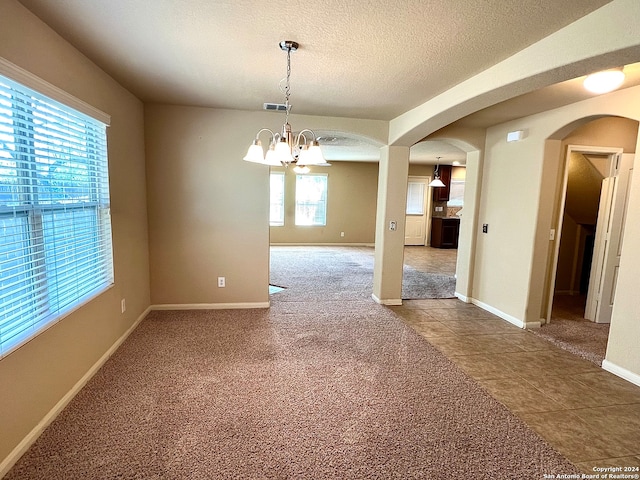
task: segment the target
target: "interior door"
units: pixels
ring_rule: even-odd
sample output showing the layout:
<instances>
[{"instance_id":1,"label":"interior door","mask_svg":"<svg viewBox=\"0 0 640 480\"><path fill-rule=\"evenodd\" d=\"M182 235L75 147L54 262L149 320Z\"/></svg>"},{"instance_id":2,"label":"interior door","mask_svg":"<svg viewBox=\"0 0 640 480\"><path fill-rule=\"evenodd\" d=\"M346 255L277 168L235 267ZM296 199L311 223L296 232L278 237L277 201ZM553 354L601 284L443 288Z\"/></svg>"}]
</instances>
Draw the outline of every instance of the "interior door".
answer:
<instances>
[{"instance_id":1,"label":"interior door","mask_svg":"<svg viewBox=\"0 0 640 480\"><path fill-rule=\"evenodd\" d=\"M600 323L610 323L614 300L626 217L628 194L634 158L634 154L623 154L618 157L611 176L604 179L598 216L593 259L585 314L585 318Z\"/></svg>"},{"instance_id":2,"label":"interior door","mask_svg":"<svg viewBox=\"0 0 640 480\"><path fill-rule=\"evenodd\" d=\"M405 245L426 245L427 226L429 217L428 212L428 184L430 180L428 177L409 177L408 184L407 193L405 235Z\"/></svg>"},{"instance_id":3,"label":"interior door","mask_svg":"<svg viewBox=\"0 0 640 480\"><path fill-rule=\"evenodd\" d=\"M598 300L594 319L598 323L610 323L615 296L623 240L627 209L630 181L633 169L634 154L622 154L617 166L617 173L613 187L612 202L610 209L609 221L607 225L605 243L605 251L601 277L598 294Z\"/></svg>"}]
</instances>

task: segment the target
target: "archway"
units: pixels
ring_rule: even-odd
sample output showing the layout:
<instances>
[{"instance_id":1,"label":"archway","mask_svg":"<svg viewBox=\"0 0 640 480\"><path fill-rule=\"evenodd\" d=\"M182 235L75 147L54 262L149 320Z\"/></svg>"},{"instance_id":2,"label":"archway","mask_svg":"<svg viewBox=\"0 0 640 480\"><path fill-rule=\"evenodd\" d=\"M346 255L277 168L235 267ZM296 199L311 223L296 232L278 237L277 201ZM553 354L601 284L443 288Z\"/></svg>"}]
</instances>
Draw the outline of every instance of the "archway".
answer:
<instances>
[{"instance_id":1,"label":"archway","mask_svg":"<svg viewBox=\"0 0 640 480\"><path fill-rule=\"evenodd\" d=\"M475 260L476 228L477 230L481 183L483 164L483 153L481 147L484 137L476 132L467 133L467 135L453 135L443 130L427 137L424 141L438 140L449 144L466 153L466 169L464 199L464 211L460 218L460 225L456 264L456 282L455 295L464 302L470 302L473 283L473 265Z\"/></svg>"},{"instance_id":2,"label":"archway","mask_svg":"<svg viewBox=\"0 0 640 480\"><path fill-rule=\"evenodd\" d=\"M629 189L629 176L633 163L638 134L638 121L616 116L590 116L574 121L562 130L560 169L556 179L557 187L551 232L555 237L554 247L548 251L546 278L546 293L540 318L543 325L539 333L560 346L601 365L605 356L611 313L615 296L617 269L620 265L620 249L624 232L625 215Z\"/></svg>"}]
</instances>

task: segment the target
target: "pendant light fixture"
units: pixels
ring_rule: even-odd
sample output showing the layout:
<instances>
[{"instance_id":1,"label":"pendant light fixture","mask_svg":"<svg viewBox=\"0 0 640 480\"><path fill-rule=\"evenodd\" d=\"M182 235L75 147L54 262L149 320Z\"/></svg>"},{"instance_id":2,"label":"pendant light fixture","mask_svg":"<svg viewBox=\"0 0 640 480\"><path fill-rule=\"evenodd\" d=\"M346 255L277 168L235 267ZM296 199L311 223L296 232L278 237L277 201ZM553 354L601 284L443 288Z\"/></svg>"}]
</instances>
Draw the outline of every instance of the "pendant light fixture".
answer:
<instances>
[{"instance_id":1,"label":"pendant light fixture","mask_svg":"<svg viewBox=\"0 0 640 480\"><path fill-rule=\"evenodd\" d=\"M442 157L436 157L437 161L437 164L434 170L434 179L429 183L429 187L433 187L437 188L441 187L445 187L445 184L440 180L439 169L439 162L441 158Z\"/></svg>"},{"instance_id":2,"label":"pendant light fixture","mask_svg":"<svg viewBox=\"0 0 640 480\"><path fill-rule=\"evenodd\" d=\"M266 127L258 131L252 144L243 160L273 166L285 166L294 165L296 173L305 173L309 171L308 166L330 166L324 158L315 134L311 129L303 129L297 135L293 134L288 120L291 107L289 103L290 93L291 53L299 48L299 43L287 40L280 42L279 46L287 55L287 64L286 81L283 91L285 98L284 108L286 112L285 120L281 132L275 133ZM269 145L266 156L259 137L264 131L269 133Z\"/></svg>"}]
</instances>

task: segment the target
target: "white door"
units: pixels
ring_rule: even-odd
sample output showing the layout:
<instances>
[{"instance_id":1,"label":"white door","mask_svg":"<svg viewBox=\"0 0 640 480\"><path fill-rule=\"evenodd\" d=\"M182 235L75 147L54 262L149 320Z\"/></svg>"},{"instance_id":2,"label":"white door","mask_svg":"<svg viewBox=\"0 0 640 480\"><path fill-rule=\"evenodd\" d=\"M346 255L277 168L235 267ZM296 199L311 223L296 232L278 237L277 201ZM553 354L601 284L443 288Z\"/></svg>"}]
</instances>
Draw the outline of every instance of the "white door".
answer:
<instances>
[{"instance_id":1,"label":"white door","mask_svg":"<svg viewBox=\"0 0 640 480\"><path fill-rule=\"evenodd\" d=\"M634 154L623 154L618 159L613 176L604 179L596 235L593 262L586 309L585 317L598 323L610 323L615 294L626 216L629 190L634 158Z\"/></svg>"},{"instance_id":2,"label":"white door","mask_svg":"<svg viewBox=\"0 0 640 480\"><path fill-rule=\"evenodd\" d=\"M428 184L430 180L428 177L409 177L408 184L407 193L405 235L405 245L425 245L428 219Z\"/></svg>"}]
</instances>

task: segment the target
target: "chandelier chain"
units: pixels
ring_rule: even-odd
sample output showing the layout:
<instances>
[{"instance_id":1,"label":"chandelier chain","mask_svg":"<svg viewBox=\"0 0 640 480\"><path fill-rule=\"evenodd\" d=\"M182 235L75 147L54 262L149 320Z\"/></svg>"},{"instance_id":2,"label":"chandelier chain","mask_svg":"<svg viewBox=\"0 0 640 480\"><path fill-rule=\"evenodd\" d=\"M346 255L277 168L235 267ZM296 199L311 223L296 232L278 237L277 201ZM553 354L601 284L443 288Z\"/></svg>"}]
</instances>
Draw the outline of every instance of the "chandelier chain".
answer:
<instances>
[{"instance_id":1,"label":"chandelier chain","mask_svg":"<svg viewBox=\"0 0 640 480\"><path fill-rule=\"evenodd\" d=\"M258 131L243 160L273 166L284 166L295 165L295 173L308 173L308 165L325 166L331 166L326 162L319 145L318 138L312 130L305 128L294 135L291 126L288 122L291 108L290 102L291 52L297 50L299 46L297 42L285 40L279 44L281 50L287 52L287 66L286 77L281 80L279 84L280 91L284 94L286 117L281 132L277 133L268 128L263 128ZM269 147L266 156L259 137L262 132L270 132ZM266 103L264 108L269 110Z\"/></svg>"},{"instance_id":2,"label":"chandelier chain","mask_svg":"<svg viewBox=\"0 0 640 480\"><path fill-rule=\"evenodd\" d=\"M285 89L284 94L285 92L285 97L286 117L285 122L287 124L290 111L289 96L290 98L290 87L291 65L291 48L287 48L287 69Z\"/></svg>"}]
</instances>

